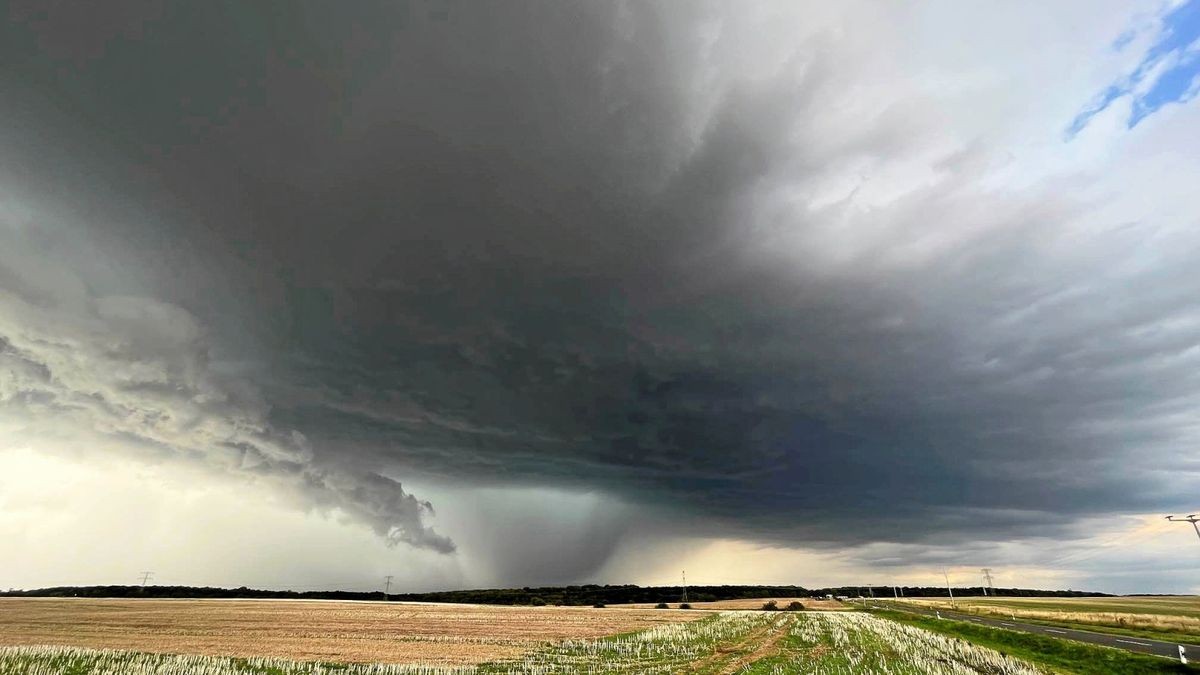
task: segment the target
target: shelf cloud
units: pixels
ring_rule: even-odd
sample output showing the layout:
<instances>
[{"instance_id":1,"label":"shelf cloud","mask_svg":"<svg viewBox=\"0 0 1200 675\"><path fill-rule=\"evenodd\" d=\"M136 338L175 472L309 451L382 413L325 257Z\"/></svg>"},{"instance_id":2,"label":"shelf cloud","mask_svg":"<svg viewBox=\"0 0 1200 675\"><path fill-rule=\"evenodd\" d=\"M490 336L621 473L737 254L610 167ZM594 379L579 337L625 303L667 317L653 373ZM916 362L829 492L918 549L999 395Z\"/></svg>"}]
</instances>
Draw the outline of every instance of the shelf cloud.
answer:
<instances>
[{"instance_id":1,"label":"shelf cloud","mask_svg":"<svg viewBox=\"0 0 1200 675\"><path fill-rule=\"evenodd\" d=\"M1084 104L1143 52L1108 48L1121 33L1167 11L1155 5L1093 13L1081 26L994 10L993 21L863 3L428 2L127 4L97 20L86 7L19 2L0 36L7 128L0 136L0 396L8 443L89 457L99 445L153 461L195 462L250 486L295 495L303 508L337 513L387 540L447 555L486 554L433 523L437 501L401 484L453 485L456 491L519 489L588 493L587 516L567 519L586 554L546 563L542 538L562 528L515 526L495 543L495 582L530 582L530 568L563 582L593 577L626 538L671 531L858 555L894 567L896 547L926 563L946 541L972 546L1076 534L1089 519L1194 507L1200 346L1200 240L1194 199L1196 106L1183 99L1125 125L1135 93L1113 97L1066 141L1061 131ZM503 513L451 504L477 535Z\"/></svg>"}]
</instances>

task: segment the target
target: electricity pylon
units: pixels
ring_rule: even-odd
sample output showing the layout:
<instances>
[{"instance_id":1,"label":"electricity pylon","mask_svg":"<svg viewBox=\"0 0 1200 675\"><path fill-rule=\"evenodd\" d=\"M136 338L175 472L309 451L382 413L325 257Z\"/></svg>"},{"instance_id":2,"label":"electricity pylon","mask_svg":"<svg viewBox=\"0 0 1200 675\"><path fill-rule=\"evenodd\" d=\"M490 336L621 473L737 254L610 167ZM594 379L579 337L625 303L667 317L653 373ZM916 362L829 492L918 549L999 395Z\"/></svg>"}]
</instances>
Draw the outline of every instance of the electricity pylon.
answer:
<instances>
[{"instance_id":1,"label":"electricity pylon","mask_svg":"<svg viewBox=\"0 0 1200 675\"><path fill-rule=\"evenodd\" d=\"M1199 538L1200 536L1200 525L1196 525L1199 520L1200 522L1200 517L1195 514L1190 514L1186 516L1166 516L1166 519L1173 522L1190 522L1193 526Z\"/></svg>"},{"instance_id":2,"label":"electricity pylon","mask_svg":"<svg viewBox=\"0 0 1200 675\"><path fill-rule=\"evenodd\" d=\"M990 568L983 568L981 571L986 583L984 590L984 595L989 596L989 590L992 590L991 595L994 595L993 582Z\"/></svg>"}]
</instances>

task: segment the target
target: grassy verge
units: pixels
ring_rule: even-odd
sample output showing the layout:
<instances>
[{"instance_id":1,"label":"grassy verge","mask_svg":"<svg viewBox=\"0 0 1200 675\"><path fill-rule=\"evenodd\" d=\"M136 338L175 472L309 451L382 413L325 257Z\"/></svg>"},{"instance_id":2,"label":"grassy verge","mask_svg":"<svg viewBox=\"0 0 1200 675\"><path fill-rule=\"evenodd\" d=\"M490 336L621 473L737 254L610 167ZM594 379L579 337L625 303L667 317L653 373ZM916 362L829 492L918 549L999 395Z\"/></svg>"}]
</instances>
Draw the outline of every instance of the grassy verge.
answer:
<instances>
[{"instance_id":1,"label":"grassy verge","mask_svg":"<svg viewBox=\"0 0 1200 675\"><path fill-rule=\"evenodd\" d=\"M1159 657L1132 653L1110 648L1044 636L1012 631L965 622L934 618L890 610L876 610L874 614L894 621L965 640L1025 660L1050 668L1058 672L1082 675L1130 675L1176 673L1200 673L1200 668Z\"/></svg>"},{"instance_id":2,"label":"grassy verge","mask_svg":"<svg viewBox=\"0 0 1200 675\"><path fill-rule=\"evenodd\" d=\"M1017 620L1021 622L1052 627L1059 627L1131 637L1140 638L1195 645L1200 644L1200 636L1192 634L1115 626L1080 622L1037 619L1032 619L1018 616ZM977 616L1003 620L1007 618L1003 615L984 613L978 613Z\"/></svg>"},{"instance_id":3,"label":"grassy verge","mask_svg":"<svg viewBox=\"0 0 1200 675\"><path fill-rule=\"evenodd\" d=\"M1157 630L1152 628L1145 628L1058 619L1034 618L1016 614L1016 620L1025 623L1054 627L1059 627L1132 637L1196 645L1200 645L1200 635L1185 632ZM1008 606L997 604L993 605L966 605L955 608L914 605L920 608L949 610L981 617L1003 620L1009 619L1011 615L1003 611Z\"/></svg>"}]
</instances>

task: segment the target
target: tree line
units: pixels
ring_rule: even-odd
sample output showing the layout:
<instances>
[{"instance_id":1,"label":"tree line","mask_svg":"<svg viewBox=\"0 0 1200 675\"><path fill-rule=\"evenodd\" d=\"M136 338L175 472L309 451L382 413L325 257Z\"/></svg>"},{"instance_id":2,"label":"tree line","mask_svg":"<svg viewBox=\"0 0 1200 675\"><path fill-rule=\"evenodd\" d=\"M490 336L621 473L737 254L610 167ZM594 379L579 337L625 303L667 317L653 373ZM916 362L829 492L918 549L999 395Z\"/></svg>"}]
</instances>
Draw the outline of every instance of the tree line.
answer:
<instances>
[{"instance_id":1,"label":"tree line","mask_svg":"<svg viewBox=\"0 0 1200 675\"><path fill-rule=\"evenodd\" d=\"M391 593L336 590L304 591L254 589L245 587L232 588L150 585L69 586L0 592L0 596L21 597L160 598L256 598L413 601L505 605L540 605L589 606L613 604L679 602L684 594L681 586L588 585L459 590L413 593ZM871 595L871 591L861 586L809 589L799 586L742 585L688 586L687 595L689 602L699 602L771 597L784 598L824 597L828 595L855 597ZM1014 597L1074 597L1105 596L1109 594L1068 590L1045 590L1010 588L987 589L992 595ZM906 597L944 597L948 595L946 587L906 587L894 591ZM982 587L954 588L955 595L980 596L984 594ZM893 597L891 586L873 588L875 597Z\"/></svg>"}]
</instances>

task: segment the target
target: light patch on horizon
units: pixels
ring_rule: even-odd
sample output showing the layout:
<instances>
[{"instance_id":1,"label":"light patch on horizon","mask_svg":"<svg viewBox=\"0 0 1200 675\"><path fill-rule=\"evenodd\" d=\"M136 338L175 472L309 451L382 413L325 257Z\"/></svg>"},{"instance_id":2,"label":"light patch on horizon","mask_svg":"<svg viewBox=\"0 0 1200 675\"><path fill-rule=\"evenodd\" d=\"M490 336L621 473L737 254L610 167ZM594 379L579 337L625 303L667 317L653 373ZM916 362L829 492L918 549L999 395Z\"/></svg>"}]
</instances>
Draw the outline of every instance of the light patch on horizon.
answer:
<instances>
[{"instance_id":1,"label":"light patch on horizon","mask_svg":"<svg viewBox=\"0 0 1200 675\"><path fill-rule=\"evenodd\" d=\"M24 447L0 447L0 538L7 544L0 548L0 588L30 588L70 585L136 584L141 571L154 571L154 585L233 586L280 589L374 591L385 575L395 575L397 586L416 591L460 587L466 580L461 570L438 554L411 548L400 553L345 513L322 513L297 507L297 500L271 490L246 489L246 485L203 468L171 462L151 464L114 454L105 460L59 457Z\"/></svg>"},{"instance_id":2,"label":"light patch on horizon","mask_svg":"<svg viewBox=\"0 0 1200 675\"><path fill-rule=\"evenodd\" d=\"M463 492L445 486L421 485L420 490L449 505L438 520L442 528L463 543L462 557L449 567L442 556L416 550L396 551L350 519L297 510L293 503L267 492L242 490L236 481L216 480L199 468L162 463L156 466L117 458L103 464L40 454L27 447L0 448L0 537L11 544L0 551L0 587L30 588L56 585L134 583L142 569L155 571L154 583L222 586L234 578L248 586L277 589L374 591L384 575L394 575L396 592L571 583L636 583L642 585L677 585L682 570L692 585L749 584L803 585L809 588L839 586L941 586L945 567L954 586L979 586L979 568L992 567L997 587L1103 589L1113 592L1200 592L1200 585L1146 584L1145 574L1169 570L1180 578L1193 578L1200 564L1183 560L1163 565L1193 543L1190 530L1151 514L1093 523L1092 535L1051 548L1043 541L1011 542L971 552L944 547L878 545L857 550L823 552L737 539L696 537L672 533L667 523L650 523L640 534L618 539L595 520L604 499L597 495L572 495L541 490L491 490ZM591 555L595 566L588 572L584 563L560 558ZM597 555L595 547L617 547ZM523 568L532 559L539 567Z\"/></svg>"},{"instance_id":3,"label":"light patch on horizon","mask_svg":"<svg viewBox=\"0 0 1200 675\"><path fill-rule=\"evenodd\" d=\"M877 594L892 586L945 586L947 574L952 587L982 586L981 568L991 568L995 587L1091 590L1102 588L1111 593L1200 593L1200 583L1177 581L1194 578L1200 567L1194 557L1180 557L1180 551L1190 550L1195 535L1153 513L1092 522L1089 535L1065 541L1031 539L961 546L882 544L838 551L823 551L735 539L657 537L632 540L620 549L605 569L602 578L621 579L636 577L645 585L677 585L684 570L691 585L748 584L804 585L809 588L847 586L876 587ZM1166 579L1154 578L1155 573L1170 574Z\"/></svg>"}]
</instances>

